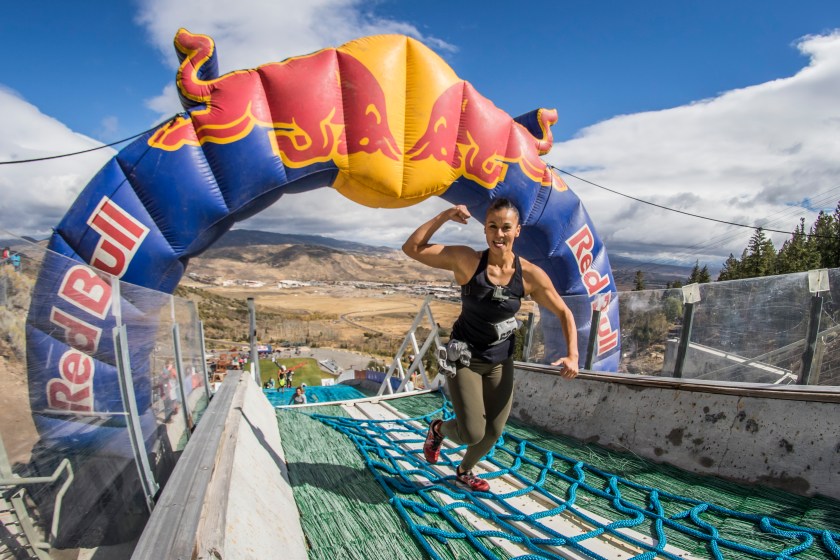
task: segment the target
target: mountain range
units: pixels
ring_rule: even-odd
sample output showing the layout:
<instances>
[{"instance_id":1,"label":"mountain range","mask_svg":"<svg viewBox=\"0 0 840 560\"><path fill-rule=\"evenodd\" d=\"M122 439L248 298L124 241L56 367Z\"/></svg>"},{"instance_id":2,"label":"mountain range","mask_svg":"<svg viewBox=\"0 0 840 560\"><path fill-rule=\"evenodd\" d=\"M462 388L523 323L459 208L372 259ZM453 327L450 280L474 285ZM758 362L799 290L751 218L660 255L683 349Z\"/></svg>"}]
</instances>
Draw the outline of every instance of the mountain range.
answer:
<instances>
[{"instance_id":1,"label":"mountain range","mask_svg":"<svg viewBox=\"0 0 840 560\"><path fill-rule=\"evenodd\" d=\"M236 229L228 232L201 256L191 259L188 271L194 277L237 277L263 281L290 280L312 280L333 281L344 280L394 282L450 281L451 273L429 268L406 257L400 250L335 239L324 236L267 232L243 229ZM691 272L691 267L638 261L625 257L611 255L610 260L614 277L619 290L629 290L633 288L637 271L643 271L646 289L663 288L667 282L680 281L684 283Z\"/></svg>"}]
</instances>

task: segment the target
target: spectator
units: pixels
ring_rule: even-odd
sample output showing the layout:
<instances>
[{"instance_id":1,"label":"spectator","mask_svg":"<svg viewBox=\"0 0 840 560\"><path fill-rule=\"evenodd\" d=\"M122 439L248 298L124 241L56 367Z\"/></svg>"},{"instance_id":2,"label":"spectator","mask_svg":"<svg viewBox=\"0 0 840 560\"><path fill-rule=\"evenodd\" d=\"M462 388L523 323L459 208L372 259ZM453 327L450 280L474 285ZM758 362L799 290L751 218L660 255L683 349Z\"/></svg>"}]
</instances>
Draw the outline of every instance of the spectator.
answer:
<instances>
[{"instance_id":1,"label":"spectator","mask_svg":"<svg viewBox=\"0 0 840 560\"><path fill-rule=\"evenodd\" d=\"M307 404L307 398L302 388L298 387L296 390L289 403L290 405L299 404Z\"/></svg>"},{"instance_id":2,"label":"spectator","mask_svg":"<svg viewBox=\"0 0 840 560\"><path fill-rule=\"evenodd\" d=\"M306 397L307 401L318 402L318 398L311 391L309 395L306 394L307 383L302 383L301 385L301 389L303 393Z\"/></svg>"}]
</instances>

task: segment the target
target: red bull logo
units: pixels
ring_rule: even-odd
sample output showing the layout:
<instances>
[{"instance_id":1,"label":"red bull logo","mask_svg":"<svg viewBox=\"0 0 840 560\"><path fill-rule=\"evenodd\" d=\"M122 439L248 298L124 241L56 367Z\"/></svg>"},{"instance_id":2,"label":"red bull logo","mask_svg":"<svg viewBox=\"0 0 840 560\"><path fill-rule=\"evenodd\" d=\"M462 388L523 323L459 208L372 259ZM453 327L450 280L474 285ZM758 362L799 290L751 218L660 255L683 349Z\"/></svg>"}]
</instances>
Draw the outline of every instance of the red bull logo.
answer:
<instances>
[{"instance_id":1,"label":"red bull logo","mask_svg":"<svg viewBox=\"0 0 840 560\"><path fill-rule=\"evenodd\" d=\"M87 224L101 236L89 263L99 269L114 275L120 277L127 271L132 259L150 230L143 224L107 197L103 197L88 219Z\"/></svg>"},{"instance_id":2,"label":"red bull logo","mask_svg":"<svg viewBox=\"0 0 840 560\"><path fill-rule=\"evenodd\" d=\"M431 157L449 164L463 175L487 188L492 188L505 178L506 172L510 165L517 163L528 177L544 186L556 185L560 188L565 188L565 184L555 175L540 158L540 148L550 149L551 141L535 138L524 128L482 96L466 81L452 86L441 95L434 104L426 131L407 154L414 159L419 160ZM555 110L541 112L542 127L545 132L558 118Z\"/></svg>"},{"instance_id":3,"label":"red bull logo","mask_svg":"<svg viewBox=\"0 0 840 560\"><path fill-rule=\"evenodd\" d=\"M565 191L566 185L539 157L552 147L550 127L558 118L555 110L540 110L540 133L532 134L462 80L434 53L409 37L382 36L357 40L337 49L327 49L308 55L207 79L199 78L203 65L212 59L214 46L211 38L181 30L176 36L176 47L183 56L177 82L181 97L199 108L161 128L149 139L149 145L172 152L184 146L234 143L252 134L255 128L265 130L272 151L287 167L300 168L317 163L333 162L339 170L334 187L353 200L371 206L406 206L442 192L461 176L491 190L502 181L513 164L535 183ZM423 86L409 88L409 82Z\"/></svg>"},{"instance_id":4,"label":"red bull logo","mask_svg":"<svg viewBox=\"0 0 840 560\"><path fill-rule=\"evenodd\" d=\"M85 319L105 319L112 305L112 292L110 283L99 276L93 268L77 265L67 270L59 286L58 297L71 305L72 313L55 306L51 307L49 319L62 333L64 341L70 348L59 359L57 377L47 381L46 388L48 409L72 412L92 412L94 407L93 381L95 370L95 363L92 357L98 350L103 334L102 330ZM103 197L86 222L100 237L91 259L91 265L119 277L125 273L150 229L144 225L107 197Z\"/></svg>"},{"instance_id":5,"label":"red bull logo","mask_svg":"<svg viewBox=\"0 0 840 560\"><path fill-rule=\"evenodd\" d=\"M330 49L278 63L266 64L254 70L238 71L210 80L199 80L198 69L211 55L213 48L212 40L205 36L182 32L176 36L176 47L186 55L179 72L178 87L183 97L206 106L190 114L190 118L180 117L153 135L148 142L152 146L171 151L185 146L209 143L225 144L235 142L251 134L255 127L265 129L275 154L289 167L301 167L330 160L339 162L349 153L378 153L398 161L401 152L388 124L384 94L378 82L367 68L352 56Z\"/></svg>"},{"instance_id":6,"label":"red bull logo","mask_svg":"<svg viewBox=\"0 0 840 560\"><path fill-rule=\"evenodd\" d=\"M610 279L608 275L603 275L596 269L592 267L593 261L592 249L594 246L594 237L588 225L584 224L581 228L566 241L567 246L571 249L578 266L578 270L581 276L581 280L586 289L589 297L605 289L610 283Z\"/></svg>"},{"instance_id":7,"label":"red bull logo","mask_svg":"<svg viewBox=\"0 0 840 560\"><path fill-rule=\"evenodd\" d=\"M95 370L95 363L91 355L98 350L103 330L92 325L81 318L53 306L50 315L50 321L62 330L64 340L70 348L59 358L58 369L59 376L48 381L46 387L48 408L55 410L73 412L93 412L93 381ZM83 316L88 314L100 319L105 318L112 304L112 293L110 284L104 280L90 267L79 265L70 268L63 277L58 294L61 299L69 303Z\"/></svg>"}]
</instances>

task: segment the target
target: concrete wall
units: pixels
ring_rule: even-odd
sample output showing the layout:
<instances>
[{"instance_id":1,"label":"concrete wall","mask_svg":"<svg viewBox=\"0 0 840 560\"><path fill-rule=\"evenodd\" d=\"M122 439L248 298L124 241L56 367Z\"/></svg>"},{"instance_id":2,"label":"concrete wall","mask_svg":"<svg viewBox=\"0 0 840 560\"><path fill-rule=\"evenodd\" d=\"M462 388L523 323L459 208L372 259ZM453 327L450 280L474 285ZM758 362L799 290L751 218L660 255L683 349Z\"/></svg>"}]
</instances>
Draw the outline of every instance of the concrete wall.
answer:
<instances>
[{"instance_id":1,"label":"concrete wall","mask_svg":"<svg viewBox=\"0 0 840 560\"><path fill-rule=\"evenodd\" d=\"M205 411L160 496L132 555L132 560L146 560L152 558L190 558L198 560L213 560L239 558L282 558L300 560L307 559L307 547L289 480L274 410L249 373L236 371L228 374Z\"/></svg>"},{"instance_id":2,"label":"concrete wall","mask_svg":"<svg viewBox=\"0 0 840 560\"><path fill-rule=\"evenodd\" d=\"M803 495L821 494L840 500L840 390L833 388L796 387L783 389L773 386L679 380L618 374L582 374L571 382L545 372L544 368L517 364L513 417L546 430L621 451L628 451L651 460L670 464L686 470L738 481L775 487Z\"/></svg>"},{"instance_id":3,"label":"concrete wall","mask_svg":"<svg viewBox=\"0 0 840 560\"><path fill-rule=\"evenodd\" d=\"M226 427L226 446L231 454L229 468L222 462L207 497L212 502L224 494L228 495L223 525L214 528L204 527L205 532L213 529L223 535L224 558L273 558L279 555L288 560L304 560L308 557L306 544L288 475L288 470L281 443L275 411L252 379L246 376L241 382L245 394L241 402L234 402Z\"/></svg>"}]
</instances>

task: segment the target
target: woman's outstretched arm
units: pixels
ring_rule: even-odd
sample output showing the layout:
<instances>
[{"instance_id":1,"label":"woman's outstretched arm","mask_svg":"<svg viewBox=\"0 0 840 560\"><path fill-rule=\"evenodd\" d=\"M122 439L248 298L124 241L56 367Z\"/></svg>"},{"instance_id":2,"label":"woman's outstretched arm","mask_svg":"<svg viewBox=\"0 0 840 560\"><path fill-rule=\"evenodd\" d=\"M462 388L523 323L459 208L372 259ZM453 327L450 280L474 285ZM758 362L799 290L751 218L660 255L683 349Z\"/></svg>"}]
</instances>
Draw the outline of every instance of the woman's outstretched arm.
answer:
<instances>
[{"instance_id":1,"label":"woman's outstretched arm","mask_svg":"<svg viewBox=\"0 0 840 560\"><path fill-rule=\"evenodd\" d=\"M449 221L466 224L471 216L466 207L461 204L445 210L419 227L410 235L402 247L404 254L430 267L453 271L456 279L461 285L469 280L469 276L476 268L476 251L466 246L457 245L449 246L438 244L430 243L431 238L437 230Z\"/></svg>"}]
</instances>

